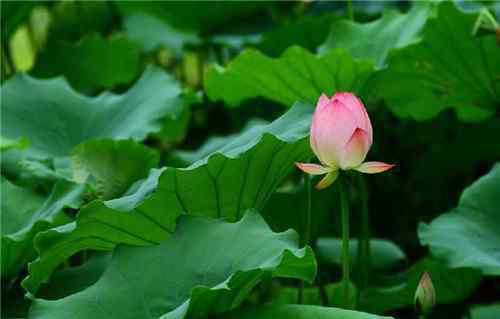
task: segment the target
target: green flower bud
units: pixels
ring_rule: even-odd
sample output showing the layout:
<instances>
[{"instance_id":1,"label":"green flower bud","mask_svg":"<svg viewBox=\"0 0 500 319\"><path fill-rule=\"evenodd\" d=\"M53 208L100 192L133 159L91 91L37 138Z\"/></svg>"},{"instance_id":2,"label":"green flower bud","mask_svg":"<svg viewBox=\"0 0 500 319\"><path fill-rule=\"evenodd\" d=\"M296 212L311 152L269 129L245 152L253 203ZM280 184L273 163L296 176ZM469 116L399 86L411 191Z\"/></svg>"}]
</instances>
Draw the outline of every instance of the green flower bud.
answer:
<instances>
[{"instance_id":1,"label":"green flower bud","mask_svg":"<svg viewBox=\"0 0 500 319\"><path fill-rule=\"evenodd\" d=\"M428 272L424 272L417 287L414 298L415 306L417 313L424 314L428 313L434 306L436 302L436 296L434 287L430 276Z\"/></svg>"}]
</instances>

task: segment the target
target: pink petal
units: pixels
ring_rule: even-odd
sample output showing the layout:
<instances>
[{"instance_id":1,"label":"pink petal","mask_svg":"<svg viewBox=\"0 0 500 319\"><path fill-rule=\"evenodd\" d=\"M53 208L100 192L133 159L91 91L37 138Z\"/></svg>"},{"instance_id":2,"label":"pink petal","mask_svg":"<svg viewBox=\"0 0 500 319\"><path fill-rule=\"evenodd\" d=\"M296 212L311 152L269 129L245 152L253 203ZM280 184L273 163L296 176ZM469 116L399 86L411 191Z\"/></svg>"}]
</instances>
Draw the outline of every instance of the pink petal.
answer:
<instances>
[{"instance_id":1,"label":"pink petal","mask_svg":"<svg viewBox=\"0 0 500 319\"><path fill-rule=\"evenodd\" d=\"M317 145L316 136L317 135L312 132L315 130L316 125L314 125L314 119L315 117L313 115L313 118L310 133L310 145L313 151L319 159L318 153L319 155L319 151ZM317 103L316 108L314 115L315 115L317 114L326 107L330 104L330 100L327 95L324 92L319 98Z\"/></svg>"},{"instance_id":2,"label":"pink petal","mask_svg":"<svg viewBox=\"0 0 500 319\"><path fill-rule=\"evenodd\" d=\"M372 161L373 162L366 162L355 168L355 170L361 172L361 173L372 174L383 172L388 170L397 165L395 164L388 164L388 163Z\"/></svg>"},{"instance_id":3,"label":"pink petal","mask_svg":"<svg viewBox=\"0 0 500 319\"><path fill-rule=\"evenodd\" d=\"M318 109L322 109L328 105L331 101L325 93L323 93L319 98L316 107Z\"/></svg>"},{"instance_id":4,"label":"pink petal","mask_svg":"<svg viewBox=\"0 0 500 319\"><path fill-rule=\"evenodd\" d=\"M353 114L356 119L357 127L361 128L366 131L369 136L370 144L372 140L372 126L367 112L362 102L358 97L351 93L347 92L336 92L332 98L332 102L336 100L345 105Z\"/></svg>"},{"instance_id":5,"label":"pink petal","mask_svg":"<svg viewBox=\"0 0 500 319\"><path fill-rule=\"evenodd\" d=\"M357 128L345 146L344 151L340 165L341 169L350 169L358 166L362 163L365 158L368 151L371 145L367 132L360 128Z\"/></svg>"},{"instance_id":6,"label":"pink petal","mask_svg":"<svg viewBox=\"0 0 500 319\"><path fill-rule=\"evenodd\" d=\"M344 147L349 140L356 128L356 121L350 110L344 105L337 101L320 110L317 109L313 116L311 128L311 145L313 150L322 163L331 167L338 167L341 157L344 152Z\"/></svg>"},{"instance_id":7,"label":"pink petal","mask_svg":"<svg viewBox=\"0 0 500 319\"><path fill-rule=\"evenodd\" d=\"M327 167L316 164L310 163L304 163L296 162L295 164L299 169L308 174L313 175L321 175L329 173L333 169L328 167Z\"/></svg>"},{"instance_id":8,"label":"pink petal","mask_svg":"<svg viewBox=\"0 0 500 319\"><path fill-rule=\"evenodd\" d=\"M319 190L323 189L329 186L337 179L338 175L338 170L334 170L334 171L329 172L326 176L322 178L318 184L316 184L315 188Z\"/></svg>"}]
</instances>

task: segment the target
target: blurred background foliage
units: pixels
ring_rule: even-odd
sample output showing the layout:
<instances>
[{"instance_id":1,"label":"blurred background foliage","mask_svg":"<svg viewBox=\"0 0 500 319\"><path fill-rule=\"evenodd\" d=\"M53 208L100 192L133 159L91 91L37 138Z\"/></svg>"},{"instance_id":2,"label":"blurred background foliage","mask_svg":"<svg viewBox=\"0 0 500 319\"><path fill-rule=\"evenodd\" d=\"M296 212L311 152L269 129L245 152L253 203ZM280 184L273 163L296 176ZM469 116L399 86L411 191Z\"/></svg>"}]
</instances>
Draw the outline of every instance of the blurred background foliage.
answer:
<instances>
[{"instance_id":1,"label":"blurred background foliage","mask_svg":"<svg viewBox=\"0 0 500 319\"><path fill-rule=\"evenodd\" d=\"M419 222L427 222L455 207L464 188L489 171L500 158L499 75L499 30L487 17L478 22L478 14L466 14L433 2L383 1L354 1L355 24L345 20L346 3L315 1L293 2L160 2L66 1L1 1L2 39L2 85L17 73L25 72L36 78L65 77L73 89L86 96L97 96L104 91L123 93L138 82L144 71L151 65L164 69L180 82L183 97L189 100L181 110L169 110L176 116L162 120L160 131L148 135L145 144L156 150L160 166L186 167L205 155L195 153L205 142L226 136L275 119L300 98L312 104L319 92L314 80L320 81L319 87L331 94L336 90L353 88L365 101L373 123L375 142L369 157L397 163L397 169L367 180L372 236L381 240L379 254L375 245L373 252L387 257L371 283L384 289L366 289L359 302L362 310L408 317L413 313L409 303L421 269L432 269L436 275L441 305L430 318L489 318L477 314L489 310L469 310L469 305L498 301L500 294L499 277L482 277L470 269L449 270L428 255L428 250L419 243L417 231ZM316 247L321 271L318 281L328 294L334 294L338 271L338 257L322 254L321 245L337 245L326 237L340 237L340 225L336 205L336 188L313 193L313 239L322 238ZM274 231L281 231L292 227L302 234L306 197L299 172L289 175L261 212ZM314 70L328 69L329 60L342 59L335 77L330 73L310 78L305 73L287 74L297 61L309 62ZM16 296L5 311L12 314L22 314L26 305L21 301L20 276L5 279L2 275L3 287L19 287L8 291L9 300ZM297 290L291 285L281 283L269 290L271 296L253 296L287 302L296 298ZM458 2L459 7L469 10L488 9L489 16L498 21L500 4L494 1ZM291 79L293 89L282 96L267 92L269 88L278 87L276 73ZM359 191L351 194L354 203L352 224L354 236L358 235ZM325 297L321 289L309 288L305 298L311 303L321 304ZM491 88L483 87L481 82L488 72L494 77ZM264 88L249 87L245 81L254 73L252 80L262 84ZM2 149L24 144L2 139ZM430 62L421 69L413 65L422 56ZM8 155L2 161L2 171L10 173ZM36 192L47 194L50 188L42 185ZM387 247L382 240L389 240L397 245ZM22 178L15 174L8 176L22 183ZM90 271L91 283L99 277ZM449 29L443 28L447 18L451 22ZM425 50L434 46L439 50L430 53ZM467 37L451 36L467 31ZM93 267L100 272L101 259ZM66 275L58 271L56 281ZM475 35L470 26L479 25ZM127 190L131 182L119 186ZM2 293L2 306L8 297ZM155 90L162 90L164 81ZM485 74L479 69L485 64ZM341 74L348 67L349 74Z\"/></svg>"}]
</instances>

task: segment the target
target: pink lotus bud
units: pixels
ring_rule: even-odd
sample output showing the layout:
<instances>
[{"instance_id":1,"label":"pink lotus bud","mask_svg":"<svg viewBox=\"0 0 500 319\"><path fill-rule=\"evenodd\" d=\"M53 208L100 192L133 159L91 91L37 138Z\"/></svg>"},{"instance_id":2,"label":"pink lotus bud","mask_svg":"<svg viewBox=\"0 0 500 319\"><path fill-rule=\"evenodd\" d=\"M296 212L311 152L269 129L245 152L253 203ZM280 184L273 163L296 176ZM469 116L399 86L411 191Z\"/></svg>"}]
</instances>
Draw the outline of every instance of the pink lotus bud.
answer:
<instances>
[{"instance_id":1,"label":"pink lotus bud","mask_svg":"<svg viewBox=\"0 0 500 319\"><path fill-rule=\"evenodd\" d=\"M354 94L345 92L338 92L330 99L324 94L320 95L312 120L310 135L310 142L312 150L318 158L322 165L314 164L297 163L298 168L309 174L316 175L327 174L316 187L320 189L331 185L338 175L338 169L347 170L353 169L363 173L378 173L390 169L395 165L378 162L363 162L372 144L373 139L371 122L363 104Z\"/></svg>"}]
</instances>

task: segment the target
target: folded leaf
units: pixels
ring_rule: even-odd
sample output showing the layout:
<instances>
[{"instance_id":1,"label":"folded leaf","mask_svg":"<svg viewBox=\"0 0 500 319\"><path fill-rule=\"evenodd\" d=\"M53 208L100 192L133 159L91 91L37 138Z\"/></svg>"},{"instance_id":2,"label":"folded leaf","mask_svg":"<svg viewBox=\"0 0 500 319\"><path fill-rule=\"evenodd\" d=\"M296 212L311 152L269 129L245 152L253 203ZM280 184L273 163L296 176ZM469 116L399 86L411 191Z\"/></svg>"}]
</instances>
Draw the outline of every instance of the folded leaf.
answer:
<instances>
[{"instance_id":1,"label":"folded leaf","mask_svg":"<svg viewBox=\"0 0 500 319\"><path fill-rule=\"evenodd\" d=\"M2 225L1 229L2 235L1 241L2 263L2 277L15 276L28 261L33 260L36 256L32 241L35 235L52 227L60 225L68 222L72 220L62 212L64 207L78 208L81 202L83 196L84 186L64 181L55 184L50 195L46 198L27 189L12 184L6 179L2 177L1 187L2 209Z\"/></svg>"},{"instance_id":2,"label":"folded leaf","mask_svg":"<svg viewBox=\"0 0 500 319\"><path fill-rule=\"evenodd\" d=\"M428 20L424 26L422 38L420 42L393 51L387 60L388 68L380 72L371 86L373 94L385 99L390 109L399 117L421 120L431 119L448 107L455 110L459 118L465 121L480 121L492 116L500 103L500 58L500 50L495 34L476 37L472 32L478 14L465 12L457 8L452 2L444 1L439 5L437 16Z\"/></svg>"},{"instance_id":3,"label":"folded leaf","mask_svg":"<svg viewBox=\"0 0 500 319\"><path fill-rule=\"evenodd\" d=\"M289 107L296 101L315 103L322 92L331 95L337 91L352 91L361 94L366 81L373 69L370 62L354 60L345 50L332 50L321 56L317 56L298 46L291 46L278 58L271 58L253 49L246 49L224 68L216 65L209 68L204 77L204 84L206 92L211 100L222 100L230 106L237 106L244 100L257 97L263 97Z\"/></svg>"},{"instance_id":4,"label":"folded leaf","mask_svg":"<svg viewBox=\"0 0 500 319\"><path fill-rule=\"evenodd\" d=\"M107 92L95 97L88 97L75 92L63 78L43 79L35 79L23 74L18 74L4 83L1 88L2 102L1 136L13 139L23 136L31 142L26 150L31 157L67 157L75 146L91 138L106 137L121 139L131 138L142 141L149 133L160 131L164 117L176 118L182 112L183 102L180 86L174 78L155 67L149 67L135 85L124 94L118 95Z\"/></svg>"},{"instance_id":5,"label":"folded leaf","mask_svg":"<svg viewBox=\"0 0 500 319\"><path fill-rule=\"evenodd\" d=\"M444 261L452 267L468 267L480 270L487 275L500 276L500 270L500 224L500 166L498 163L490 172L465 189L456 208L438 217L429 224L420 223L418 233L421 244L428 246L434 256Z\"/></svg>"},{"instance_id":6,"label":"folded leaf","mask_svg":"<svg viewBox=\"0 0 500 319\"><path fill-rule=\"evenodd\" d=\"M212 153L185 168L166 167L161 170L153 170L145 181L132 187L129 192L122 197L109 201L94 201L81 208L75 223L55 228L37 236L35 243L40 252L40 257L29 266L29 275L23 282L23 287L34 293L41 283L49 278L55 267L80 250L89 249L110 250L120 243L132 245L149 245L161 242L170 235L174 228L177 217L182 214L192 214L237 221L242 217L244 211L249 208L262 209L273 192L294 167L294 162L310 157L311 153L307 138L312 110L311 106L298 103L284 115L268 125L260 126L255 130L246 131L214 149Z\"/></svg>"},{"instance_id":7,"label":"folded leaf","mask_svg":"<svg viewBox=\"0 0 500 319\"><path fill-rule=\"evenodd\" d=\"M346 20L341 20L333 23L328 37L324 43L319 47L319 52L326 52L333 48L345 48L353 57L358 58L370 59L379 66L383 65L388 54L391 49L405 46L416 40L429 14L431 7L429 3L420 3L416 2L413 7L408 13L402 14L395 11L385 11L380 18L374 21L366 23L359 23Z\"/></svg>"},{"instance_id":8,"label":"folded leaf","mask_svg":"<svg viewBox=\"0 0 500 319\"><path fill-rule=\"evenodd\" d=\"M90 175L96 179L96 193L103 199L111 199L121 195L130 188L133 183L141 179L146 178L151 168L156 167L159 161L159 154L155 151L143 145L130 140L115 141L110 139L95 139L83 143L77 146L72 153L73 173L73 178L80 183L85 183Z\"/></svg>"},{"instance_id":9,"label":"folded leaf","mask_svg":"<svg viewBox=\"0 0 500 319\"><path fill-rule=\"evenodd\" d=\"M317 269L311 248L299 248L297 234L292 231L274 234L256 212L249 212L239 223L229 223L197 216L182 216L172 237L158 245L147 247L130 247L122 246L116 249L110 263L102 277L93 285L86 289L62 299L52 301L39 299L35 299L29 315L31 319L52 318L104 318L108 319L117 318L202 318L212 313L220 313L237 307L251 290L264 276L273 276L295 278L312 281Z\"/></svg>"}]
</instances>

